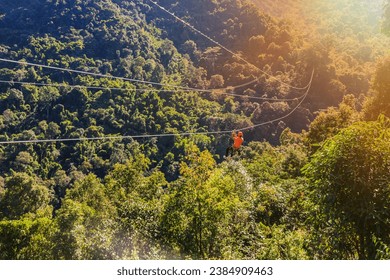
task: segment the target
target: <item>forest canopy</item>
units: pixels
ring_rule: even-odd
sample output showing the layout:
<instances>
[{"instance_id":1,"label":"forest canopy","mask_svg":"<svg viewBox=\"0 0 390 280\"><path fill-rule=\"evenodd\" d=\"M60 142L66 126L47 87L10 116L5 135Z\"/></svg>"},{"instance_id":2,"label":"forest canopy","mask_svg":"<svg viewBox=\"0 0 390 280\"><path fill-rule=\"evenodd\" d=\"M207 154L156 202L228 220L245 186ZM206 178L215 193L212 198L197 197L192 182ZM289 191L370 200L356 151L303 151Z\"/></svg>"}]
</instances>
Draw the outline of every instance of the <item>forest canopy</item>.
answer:
<instances>
[{"instance_id":1,"label":"forest canopy","mask_svg":"<svg viewBox=\"0 0 390 280\"><path fill-rule=\"evenodd\" d=\"M170 12L165 11L149 0L129 1L103 0L53 0L31 1L21 0L0 2L0 259L389 259L390 255L390 144L390 111L389 2L356 0L308 1L271 1L161 0L156 2ZM238 154L224 159L232 131L243 129L245 141Z\"/></svg>"}]
</instances>

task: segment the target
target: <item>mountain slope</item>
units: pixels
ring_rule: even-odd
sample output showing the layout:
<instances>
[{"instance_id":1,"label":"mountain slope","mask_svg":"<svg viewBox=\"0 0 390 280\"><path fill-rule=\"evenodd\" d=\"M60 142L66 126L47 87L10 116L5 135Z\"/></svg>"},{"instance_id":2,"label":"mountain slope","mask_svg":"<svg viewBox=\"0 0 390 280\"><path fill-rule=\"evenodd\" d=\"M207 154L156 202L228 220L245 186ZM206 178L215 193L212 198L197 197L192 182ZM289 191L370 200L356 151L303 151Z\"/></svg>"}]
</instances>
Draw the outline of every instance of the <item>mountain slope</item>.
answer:
<instances>
[{"instance_id":1,"label":"mountain slope","mask_svg":"<svg viewBox=\"0 0 390 280\"><path fill-rule=\"evenodd\" d=\"M206 130L210 124L209 116L218 116L223 119L224 115L219 104L202 99L199 94L184 92L160 93L149 86L104 78L94 78L83 75L6 63L2 62L0 68L1 79L22 82L43 83L47 86L1 84L0 129L1 139L38 139L90 137L108 135L131 135L182 132L193 130ZM1 20L3 30L0 40L2 58L26 61L96 73L107 74L146 81L200 87L205 82L204 71L193 66L190 60L179 54L171 41L162 38L154 27L146 23L133 2L127 2L128 7L122 8L113 1L27 1L16 4L9 3L2 6L5 13ZM107 146L105 142L83 143L70 143L60 147L52 146L53 152L45 145L36 145L31 152L34 158L42 159L47 156L45 149L53 158L46 164L34 167L34 171L45 177L51 177L60 169L79 168L84 162L87 167L84 171L94 171L102 175L107 172L107 168L118 160L124 161L131 155L124 151L121 157L117 158L113 154L121 152L130 140L121 144L118 151L113 142ZM7 145L1 168L3 172L8 173L13 162L20 152ZM58 87L49 86L54 83L103 87L101 90L97 89ZM159 139L160 152L173 147L174 143L168 143L163 139ZM104 87L113 88L123 88L128 90L104 90ZM104 151L97 155L91 152L96 150ZM161 160L161 156L154 152L153 156ZM88 150L94 156L85 156ZM155 144L151 144L150 150L154 150ZM55 164L51 160L55 160L61 165ZM25 145L22 150L28 149Z\"/></svg>"}]
</instances>

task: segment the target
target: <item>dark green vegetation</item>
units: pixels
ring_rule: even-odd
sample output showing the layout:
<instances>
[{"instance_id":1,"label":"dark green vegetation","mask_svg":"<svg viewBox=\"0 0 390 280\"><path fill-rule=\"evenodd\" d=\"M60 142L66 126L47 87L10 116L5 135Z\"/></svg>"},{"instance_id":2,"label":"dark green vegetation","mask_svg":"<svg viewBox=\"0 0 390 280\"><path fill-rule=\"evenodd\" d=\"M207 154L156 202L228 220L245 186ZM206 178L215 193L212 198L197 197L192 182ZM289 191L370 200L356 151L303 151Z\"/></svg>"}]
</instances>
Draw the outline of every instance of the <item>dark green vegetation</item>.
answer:
<instances>
[{"instance_id":1,"label":"dark green vegetation","mask_svg":"<svg viewBox=\"0 0 390 280\"><path fill-rule=\"evenodd\" d=\"M210 94L171 90L173 85L200 88L232 87L259 78L259 82L235 89L233 93L274 98L295 98L302 94L260 73L256 67L273 74L287 83L300 87L307 85L313 67L316 72L309 97L295 113L282 121L245 132L246 145L240 158L220 162L230 135L200 135L136 139L0 145L0 259L154 259L177 258L212 259L389 259L390 255L390 80L389 40L379 34L379 18L384 15L382 31L389 34L389 7L368 16L364 5L374 5L367 1L350 15L354 23L363 22L357 33L346 18L327 16L301 30L290 21L276 18L281 12L269 5L266 14L244 1L180 1L164 0L159 3L254 64L248 65L186 28L147 1L20 0L16 1L0 1L0 58L18 60L155 82L171 86L155 86L0 62L0 80L49 84L45 86L0 83L0 141L214 131L236 129L287 115L299 102L262 101L223 95L217 91ZM71 88L65 85L97 86L104 89ZM328 14L335 10L335 1L330 1ZM345 10L354 1L342 0Z\"/></svg>"}]
</instances>

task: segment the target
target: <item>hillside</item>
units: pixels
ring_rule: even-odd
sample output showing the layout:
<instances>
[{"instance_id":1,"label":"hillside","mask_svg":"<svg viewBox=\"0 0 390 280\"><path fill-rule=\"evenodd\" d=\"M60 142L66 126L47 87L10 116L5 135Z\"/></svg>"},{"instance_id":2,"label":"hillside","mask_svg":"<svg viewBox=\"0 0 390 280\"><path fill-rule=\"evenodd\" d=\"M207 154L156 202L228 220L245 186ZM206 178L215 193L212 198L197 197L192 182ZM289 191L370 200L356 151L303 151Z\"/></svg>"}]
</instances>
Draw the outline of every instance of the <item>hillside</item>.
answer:
<instances>
[{"instance_id":1,"label":"hillside","mask_svg":"<svg viewBox=\"0 0 390 280\"><path fill-rule=\"evenodd\" d=\"M294 23L298 31L297 35L301 35L307 43L315 46L316 50L322 52L334 69L337 79L345 88L345 93L352 93L356 96L365 95L369 87L369 83L375 70L376 65L379 59L388 52L389 39L381 31L384 0L368 1L364 0L354 1L347 0L335 1L277 1L277 6L275 1L260 1L252 0L259 8L276 16Z\"/></svg>"},{"instance_id":2,"label":"hillside","mask_svg":"<svg viewBox=\"0 0 390 280\"><path fill-rule=\"evenodd\" d=\"M361 101L367 94L378 60L388 52L389 39L379 32L382 12L380 1L362 1L358 4L354 1L340 1L279 1L263 1L256 3L262 7L256 11L249 1L218 1L208 5L194 4L190 1L163 1L164 5L172 12L188 20L191 24L234 51L242 54L251 64L279 77L286 82L299 87L306 85L312 69L315 68L315 77L310 95L303 106L306 110L301 109L292 117L283 121L296 132L306 129L306 124L313 119L313 113L331 106L337 106L346 94L352 94ZM208 75L222 75L226 85L230 86L250 81L250 77L259 75L254 68L236 59L233 65L231 54L219 48L198 34L193 35L188 28L184 28L163 11L157 10L157 25L162 27L174 41L179 50L187 40L196 42L192 49L200 48L207 56L198 58L200 65L208 70ZM300 94L293 91L260 74L264 80L241 90L268 97L296 97ZM266 119L269 114L281 107L291 108L292 104L260 104L262 115L251 118L254 123ZM263 138L276 143L270 136L274 131L265 128L263 132L255 132L255 139ZM237 17L232 16L230 11L241 11ZM278 18L281 14L277 11L286 11L286 16ZM203 13L198 12L202 9L207 11ZM252 22L259 22L255 27ZM271 16L263 12L269 12Z\"/></svg>"},{"instance_id":3,"label":"hillside","mask_svg":"<svg viewBox=\"0 0 390 280\"><path fill-rule=\"evenodd\" d=\"M379 32L379 16L386 13L377 4L365 1L346 18L352 2L347 0L304 7L305 1L282 1L277 6L271 1L258 1L259 9L251 1L229 0L180 1L58 0L26 1L0 1L0 259L389 259L389 206L390 131L390 78L389 39ZM223 158L230 139L231 130L244 131L244 145L231 157ZM297 20L303 7L309 11Z\"/></svg>"},{"instance_id":4,"label":"hillside","mask_svg":"<svg viewBox=\"0 0 390 280\"><path fill-rule=\"evenodd\" d=\"M281 0L277 1L267 0L251 0L252 4L253 3L262 10L267 13L276 17L283 18L287 18L292 17L295 15L301 15L301 19L306 14L301 12L304 4L309 4L304 2L306 1L304 0L298 0L294 1L288 0ZM300 18L296 18L294 19L298 19Z\"/></svg>"}]
</instances>

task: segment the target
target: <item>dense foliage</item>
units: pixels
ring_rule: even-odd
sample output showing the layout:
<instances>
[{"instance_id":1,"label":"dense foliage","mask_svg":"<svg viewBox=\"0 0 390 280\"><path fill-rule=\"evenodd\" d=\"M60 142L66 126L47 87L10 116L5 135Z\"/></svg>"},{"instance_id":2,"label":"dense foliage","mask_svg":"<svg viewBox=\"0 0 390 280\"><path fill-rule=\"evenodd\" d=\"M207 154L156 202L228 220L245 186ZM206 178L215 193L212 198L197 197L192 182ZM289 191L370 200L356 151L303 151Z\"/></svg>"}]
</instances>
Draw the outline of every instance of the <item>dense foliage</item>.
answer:
<instances>
[{"instance_id":1,"label":"dense foliage","mask_svg":"<svg viewBox=\"0 0 390 280\"><path fill-rule=\"evenodd\" d=\"M47 142L0 145L0 259L388 259L390 255L390 176L390 80L389 39L380 34L380 18L384 17L382 30L388 33L389 5L382 10L377 1L362 1L355 10L354 1L283 1L276 7L272 1L161 0L157 2L237 54L234 56L184 26L148 0L131 1L101 0L0 1L0 58L30 62L106 75L94 76L0 61L0 141L57 139L114 136L113 138L90 141ZM284 116L297 106L299 99L281 102L278 98L299 98L304 91L287 86L305 87L314 67L315 75L309 96L294 114L280 121L244 132L246 141L240 156L221 161L230 136L226 134L135 138L130 136L233 130ZM215 90L211 93L177 90L176 86ZM352 11L349 18L340 15L339 11ZM260 101L247 96L272 98L267 101ZM111 75L148 83L110 78ZM297 19L303 7L307 16ZM223 95L224 91L248 97Z\"/></svg>"}]
</instances>

